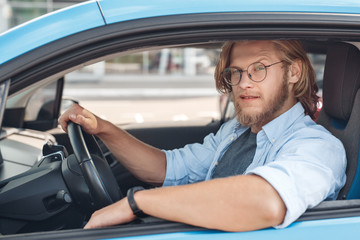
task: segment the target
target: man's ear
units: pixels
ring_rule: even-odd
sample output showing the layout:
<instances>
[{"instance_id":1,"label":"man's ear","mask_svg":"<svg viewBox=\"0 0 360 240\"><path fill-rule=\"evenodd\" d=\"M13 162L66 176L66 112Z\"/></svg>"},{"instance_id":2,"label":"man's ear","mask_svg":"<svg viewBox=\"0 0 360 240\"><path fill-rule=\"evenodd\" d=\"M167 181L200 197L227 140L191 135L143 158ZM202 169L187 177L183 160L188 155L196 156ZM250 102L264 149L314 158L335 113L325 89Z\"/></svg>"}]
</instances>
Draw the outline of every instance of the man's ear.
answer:
<instances>
[{"instance_id":1,"label":"man's ear","mask_svg":"<svg viewBox=\"0 0 360 240\"><path fill-rule=\"evenodd\" d=\"M289 83L295 83L299 81L301 75L302 69L302 64L301 60L297 59L289 66L289 73L288 71L289 77Z\"/></svg>"}]
</instances>

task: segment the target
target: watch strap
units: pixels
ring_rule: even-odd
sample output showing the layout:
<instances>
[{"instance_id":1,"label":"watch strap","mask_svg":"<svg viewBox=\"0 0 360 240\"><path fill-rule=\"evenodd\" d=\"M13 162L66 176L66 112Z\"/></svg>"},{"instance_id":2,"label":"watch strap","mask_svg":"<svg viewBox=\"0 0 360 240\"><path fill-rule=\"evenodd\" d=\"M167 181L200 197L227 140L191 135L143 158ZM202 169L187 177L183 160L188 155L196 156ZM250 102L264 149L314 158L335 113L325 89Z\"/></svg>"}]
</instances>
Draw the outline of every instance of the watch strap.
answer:
<instances>
[{"instance_id":1,"label":"watch strap","mask_svg":"<svg viewBox=\"0 0 360 240\"><path fill-rule=\"evenodd\" d=\"M134 187L129 189L127 192L127 198L131 209L134 215L140 218L148 216L143 212L143 211L139 209L135 201L134 196L135 192L139 191L144 190L144 188L139 186L138 187Z\"/></svg>"}]
</instances>

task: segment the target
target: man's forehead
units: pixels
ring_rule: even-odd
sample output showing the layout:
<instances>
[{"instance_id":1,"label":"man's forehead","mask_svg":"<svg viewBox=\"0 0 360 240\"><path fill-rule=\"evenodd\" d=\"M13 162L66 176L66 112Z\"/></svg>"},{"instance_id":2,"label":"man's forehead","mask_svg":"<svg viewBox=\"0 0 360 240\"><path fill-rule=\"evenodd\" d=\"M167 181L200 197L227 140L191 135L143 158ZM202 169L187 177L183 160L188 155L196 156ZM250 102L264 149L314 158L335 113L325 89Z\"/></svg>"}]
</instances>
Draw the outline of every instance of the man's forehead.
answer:
<instances>
[{"instance_id":1,"label":"man's forehead","mask_svg":"<svg viewBox=\"0 0 360 240\"><path fill-rule=\"evenodd\" d=\"M257 56L272 57L277 55L276 48L275 50L274 43L271 41L244 41L240 42L236 42L233 47L231 53L231 58L244 57L248 57L252 56L257 57Z\"/></svg>"}]
</instances>

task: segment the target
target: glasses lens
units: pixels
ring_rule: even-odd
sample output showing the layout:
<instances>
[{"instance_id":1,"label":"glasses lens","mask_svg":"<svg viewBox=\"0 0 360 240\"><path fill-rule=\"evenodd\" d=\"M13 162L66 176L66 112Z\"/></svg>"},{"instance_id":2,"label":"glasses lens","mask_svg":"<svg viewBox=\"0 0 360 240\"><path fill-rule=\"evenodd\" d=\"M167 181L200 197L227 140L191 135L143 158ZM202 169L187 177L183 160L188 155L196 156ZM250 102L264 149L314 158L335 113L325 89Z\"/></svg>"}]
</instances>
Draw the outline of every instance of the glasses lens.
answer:
<instances>
[{"instance_id":1,"label":"glasses lens","mask_svg":"<svg viewBox=\"0 0 360 240\"><path fill-rule=\"evenodd\" d=\"M265 65L259 62L257 62L250 65L249 64L248 70L249 78L256 82L262 81L266 76L266 69Z\"/></svg>"},{"instance_id":2,"label":"glasses lens","mask_svg":"<svg viewBox=\"0 0 360 240\"><path fill-rule=\"evenodd\" d=\"M241 74L239 70L235 68L225 68L223 72L223 77L227 83L233 86L238 84L240 80Z\"/></svg>"}]
</instances>

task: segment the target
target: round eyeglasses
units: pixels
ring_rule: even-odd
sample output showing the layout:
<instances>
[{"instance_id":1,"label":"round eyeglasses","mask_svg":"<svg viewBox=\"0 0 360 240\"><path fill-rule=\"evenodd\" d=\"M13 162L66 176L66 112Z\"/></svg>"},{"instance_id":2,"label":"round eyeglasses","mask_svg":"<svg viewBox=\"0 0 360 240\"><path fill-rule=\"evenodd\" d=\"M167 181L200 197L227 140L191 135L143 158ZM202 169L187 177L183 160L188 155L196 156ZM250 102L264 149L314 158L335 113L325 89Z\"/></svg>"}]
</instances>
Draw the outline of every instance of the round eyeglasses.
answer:
<instances>
[{"instance_id":1,"label":"round eyeglasses","mask_svg":"<svg viewBox=\"0 0 360 240\"><path fill-rule=\"evenodd\" d=\"M243 70L233 67L225 68L223 72L222 71L222 75L226 83L232 86L238 85L241 80L243 72L247 72L248 78L255 82L259 82L263 81L266 77L267 73L266 69L276 64L283 62L284 61L280 61L269 65L264 65L264 64L260 62L256 62L251 64L247 67L247 70Z\"/></svg>"}]
</instances>

